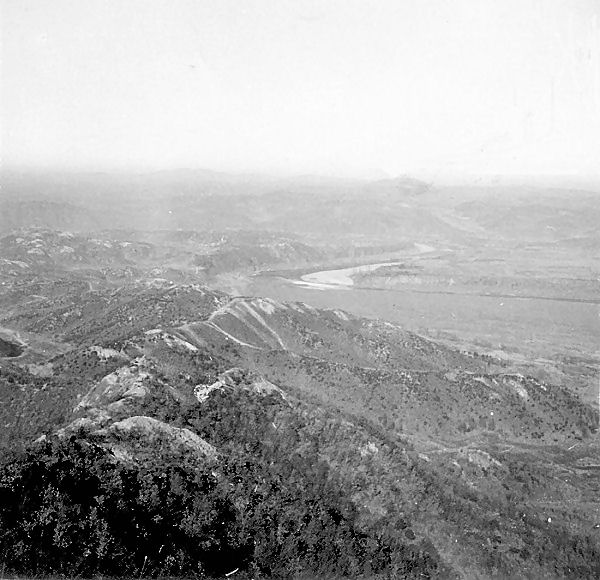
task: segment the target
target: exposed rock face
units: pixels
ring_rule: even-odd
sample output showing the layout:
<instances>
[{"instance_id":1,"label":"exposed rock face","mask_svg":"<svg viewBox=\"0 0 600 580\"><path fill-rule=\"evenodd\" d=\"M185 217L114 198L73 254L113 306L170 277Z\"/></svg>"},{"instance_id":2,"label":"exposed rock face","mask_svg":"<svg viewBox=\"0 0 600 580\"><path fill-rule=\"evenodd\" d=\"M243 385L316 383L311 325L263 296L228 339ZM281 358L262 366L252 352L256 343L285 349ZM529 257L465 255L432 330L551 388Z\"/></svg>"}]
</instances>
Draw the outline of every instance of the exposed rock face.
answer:
<instances>
[{"instance_id":1,"label":"exposed rock face","mask_svg":"<svg viewBox=\"0 0 600 580\"><path fill-rule=\"evenodd\" d=\"M200 403L205 402L209 398L211 393L217 390L223 391L229 389L242 388L264 396L275 393L286 399L284 392L278 387L260 375L246 371L237 367L228 370L220 375L217 381L209 385L199 384L194 389L194 394Z\"/></svg>"},{"instance_id":2,"label":"exposed rock face","mask_svg":"<svg viewBox=\"0 0 600 580\"><path fill-rule=\"evenodd\" d=\"M124 366L106 376L84 396L75 408L74 412L103 408L107 411L109 416L135 410L149 394L149 383L152 375L144 369L141 358L136 360L131 366Z\"/></svg>"},{"instance_id":3,"label":"exposed rock face","mask_svg":"<svg viewBox=\"0 0 600 580\"><path fill-rule=\"evenodd\" d=\"M219 456L217 449L189 429L172 424L166 417L178 417L182 405L204 403L213 391L241 389L265 396L275 393L285 400L285 395L281 389L258 374L239 368L233 368L221 373L214 383L206 385L197 385L190 396L169 385L160 374L152 361L140 356L105 376L82 398L73 411L78 417L58 432L63 438L76 433L83 433L112 452L117 459L127 462L139 462L156 452L175 457L190 456L203 461L215 462ZM191 355L197 351L173 335L160 331L151 335L162 339L170 349L183 349ZM110 351L109 356L124 356L116 351Z\"/></svg>"},{"instance_id":4,"label":"exposed rock face","mask_svg":"<svg viewBox=\"0 0 600 580\"><path fill-rule=\"evenodd\" d=\"M105 437L111 447L117 446L121 448L133 445L140 444L144 447L148 446L165 445L175 452L190 452L210 460L216 460L218 456L217 450L211 445L188 429L175 427L166 423L147 416L134 416L114 423L104 429L94 431L94 435Z\"/></svg>"}]
</instances>

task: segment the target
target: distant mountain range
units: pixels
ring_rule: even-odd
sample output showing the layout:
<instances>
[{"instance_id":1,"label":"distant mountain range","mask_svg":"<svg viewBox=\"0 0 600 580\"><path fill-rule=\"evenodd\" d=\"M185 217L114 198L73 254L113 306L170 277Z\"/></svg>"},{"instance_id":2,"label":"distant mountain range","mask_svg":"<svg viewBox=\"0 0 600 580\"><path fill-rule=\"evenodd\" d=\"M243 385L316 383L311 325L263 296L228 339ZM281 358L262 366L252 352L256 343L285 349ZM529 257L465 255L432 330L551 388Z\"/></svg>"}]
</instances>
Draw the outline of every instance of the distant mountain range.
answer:
<instances>
[{"instance_id":1,"label":"distant mountain range","mask_svg":"<svg viewBox=\"0 0 600 580\"><path fill-rule=\"evenodd\" d=\"M35 173L4 172L2 176L0 233L31 226L80 232L121 229L128 230L222 230L231 229L277 232L307 236L378 236L383 239L399 238L463 242L473 236L483 238L492 235L522 239L558 240L573 237L598 240L595 225L600 218L600 195L575 188L520 185L454 186L439 187L408 177L372 181L303 177L288 179L226 174L190 170L134 175Z\"/></svg>"}]
</instances>

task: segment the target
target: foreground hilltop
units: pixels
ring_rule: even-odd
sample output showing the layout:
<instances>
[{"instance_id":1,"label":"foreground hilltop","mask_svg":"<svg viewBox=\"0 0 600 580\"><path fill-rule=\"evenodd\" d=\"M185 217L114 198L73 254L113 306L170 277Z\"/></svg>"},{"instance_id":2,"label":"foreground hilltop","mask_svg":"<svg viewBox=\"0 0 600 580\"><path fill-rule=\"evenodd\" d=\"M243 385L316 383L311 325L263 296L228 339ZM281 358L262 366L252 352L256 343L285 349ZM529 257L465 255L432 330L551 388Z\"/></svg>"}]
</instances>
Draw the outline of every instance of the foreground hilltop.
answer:
<instances>
[{"instance_id":1,"label":"foreground hilltop","mask_svg":"<svg viewBox=\"0 0 600 580\"><path fill-rule=\"evenodd\" d=\"M142 280L118 287L85 284L79 278L43 279L26 292L27 284L3 298L5 306L0 322L6 337L21 341L21 353L1 359L2 445L7 451L1 474L0 551L7 570L23 573L221 576L233 571L255 577L597 577L600 554L598 530L598 413L564 388L520 373L505 361L473 352L465 353L384 322L359 318L339 310L318 310L304 304L230 295L201 286Z\"/></svg>"}]
</instances>

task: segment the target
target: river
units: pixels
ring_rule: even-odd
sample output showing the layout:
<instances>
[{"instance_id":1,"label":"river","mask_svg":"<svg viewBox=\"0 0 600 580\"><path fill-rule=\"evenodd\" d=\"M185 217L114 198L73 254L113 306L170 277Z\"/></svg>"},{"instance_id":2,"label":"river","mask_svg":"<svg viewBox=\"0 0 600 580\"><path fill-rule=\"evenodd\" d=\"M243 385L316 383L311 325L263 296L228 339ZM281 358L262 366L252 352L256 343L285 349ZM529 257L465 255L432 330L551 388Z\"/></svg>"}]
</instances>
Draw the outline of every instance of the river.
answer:
<instances>
[{"instance_id":1,"label":"river","mask_svg":"<svg viewBox=\"0 0 600 580\"><path fill-rule=\"evenodd\" d=\"M282 277L266 272L253 277L246 293L282 301L301 301L318 308L343 309L360 316L383 319L402 324L405 328L423 332L432 329L487 343L494 348L507 345L548 355L554 353L589 354L597 352L600 336L598 305L590 302L530 297L498 296L454 293L440 290L397 289L391 290L354 287L352 273L378 268L381 264L371 264L347 268L306 273Z\"/></svg>"}]
</instances>

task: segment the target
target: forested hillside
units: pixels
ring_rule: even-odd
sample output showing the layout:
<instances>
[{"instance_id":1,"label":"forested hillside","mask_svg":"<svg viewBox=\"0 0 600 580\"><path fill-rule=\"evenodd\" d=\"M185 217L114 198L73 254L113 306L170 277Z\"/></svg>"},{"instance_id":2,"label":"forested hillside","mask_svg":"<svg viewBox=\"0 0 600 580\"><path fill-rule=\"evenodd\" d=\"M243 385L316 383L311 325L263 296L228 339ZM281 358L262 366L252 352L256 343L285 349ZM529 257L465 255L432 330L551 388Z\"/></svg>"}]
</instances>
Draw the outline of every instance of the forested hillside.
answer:
<instances>
[{"instance_id":1,"label":"forested hillside","mask_svg":"<svg viewBox=\"0 0 600 580\"><path fill-rule=\"evenodd\" d=\"M450 578L455 577L596 577L600 556L592 506L598 491L597 472L593 470L598 414L561 387L508 372L503 361L451 349L386 323L364 320L340 311L320 311L299 303L286 305L267 300L236 298L198 286L154 287L140 283L115 289L89 290L80 295L77 313L67 306L64 293L39 294L36 313L21 307L31 298L14 295L11 309L6 311L1 324L53 342L56 352L44 356L34 340L19 357L2 359L0 371L3 458L0 479L0 552L5 570L28 574L220 577L235 570L238 577ZM565 454L576 445L578 456Z\"/></svg>"}]
</instances>

